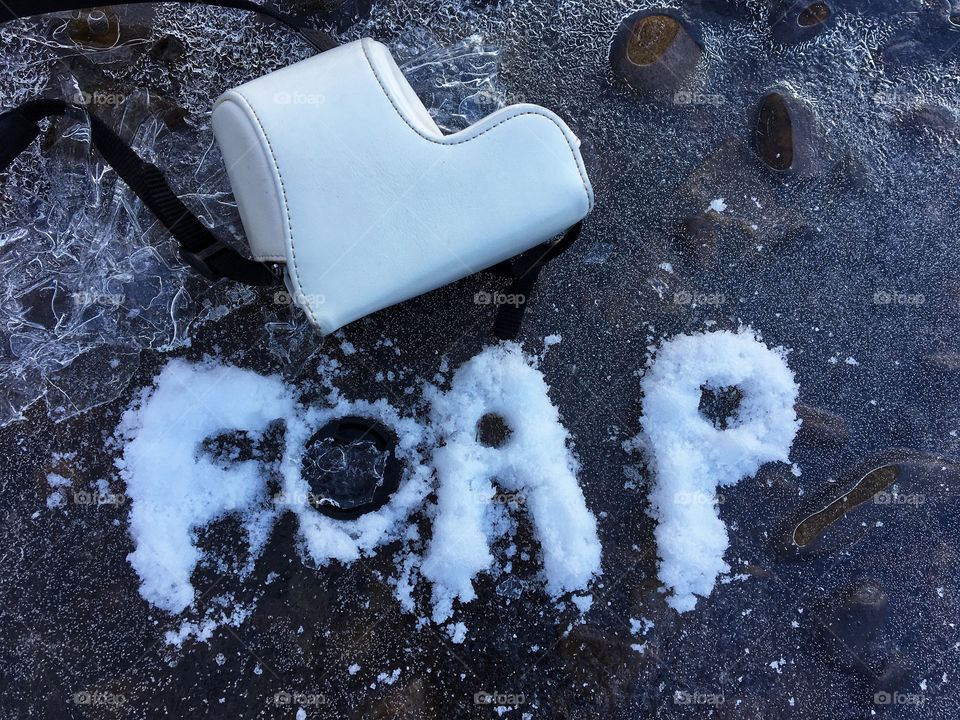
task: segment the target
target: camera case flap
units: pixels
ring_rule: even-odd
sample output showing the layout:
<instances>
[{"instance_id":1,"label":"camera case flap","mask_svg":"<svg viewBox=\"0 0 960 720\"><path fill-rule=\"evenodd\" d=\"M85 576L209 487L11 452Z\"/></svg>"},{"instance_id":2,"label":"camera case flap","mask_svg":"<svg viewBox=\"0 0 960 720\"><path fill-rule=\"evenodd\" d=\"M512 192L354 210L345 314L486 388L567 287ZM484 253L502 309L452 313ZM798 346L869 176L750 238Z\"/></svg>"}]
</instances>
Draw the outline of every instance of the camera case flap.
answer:
<instances>
[{"instance_id":1,"label":"camera case flap","mask_svg":"<svg viewBox=\"0 0 960 720\"><path fill-rule=\"evenodd\" d=\"M446 135L439 129L384 45L367 38L339 47L247 83L219 97L212 120L254 259L283 265L292 299L322 332L329 333L358 318L489 267L547 241L583 219L593 207L593 191L574 134L554 112L532 104L504 107L462 131Z\"/></svg>"}]
</instances>

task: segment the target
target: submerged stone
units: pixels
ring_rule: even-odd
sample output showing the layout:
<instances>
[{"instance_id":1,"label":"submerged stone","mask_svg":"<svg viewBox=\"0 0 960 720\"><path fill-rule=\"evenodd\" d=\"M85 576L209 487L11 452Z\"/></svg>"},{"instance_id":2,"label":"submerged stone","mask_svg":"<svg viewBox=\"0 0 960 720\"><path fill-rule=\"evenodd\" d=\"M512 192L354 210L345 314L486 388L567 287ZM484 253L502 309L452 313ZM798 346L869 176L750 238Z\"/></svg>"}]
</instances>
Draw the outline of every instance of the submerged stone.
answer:
<instances>
[{"instance_id":1,"label":"submerged stone","mask_svg":"<svg viewBox=\"0 0 960 720\"><path fill-rule=\"evenodd\" d=\"M793 124L783 96L778 93L772 93L764 98L760 106L757 124L757 148L760 158L770 167L779 171L789 170L793 164L794 157Z\"/></svg>"},{"instance_id":2,"label":"submerged stone","mask_svg":"<svg viewBox=\"0 0 960 720\"><path fill-rule=\"evenodd\" d=\"M688 32L681 20L671 15L641 11L624 18L612 41L610 61L615 74L637 92L673 91L693 70L703 54L703 49Z\"/></svg>"},{"instance_id":3,"label":"submerged stone","mask_svg":"<svg viewBox=\"0 0 960 720\"><path fill-rule=\"evenodd\" d=\"M791 173L807 167L812 163L813 151L811 134L813 122L812 113L803 103L782 91L776 90L770 92L761 100L757 114L755 140L757 155L766 166L780 173Z\"/></svg>"},{"instance_id":4,"label":"submerged stone","mask_svg":"<svg viewBox=\"0 0 960 720\"><path fill-rule=\"evenodd\" d=\"M955 52L960 39L960 4L956 5L945 0L930 0L909 14L913 21L891 37L879 52L883 61L889 70L910 69L917 65L926 63L949 62L955 58Z\"/></svg>"},{"instance_id":5,"label":"submerged stone","mask_svg":"<svg viewBox=\"0 0 960 720\"><path fill-rule=\"evenodd\" d=\"M804 548L811 545L826 529L853 509L866 502L898 480L901 473L901 467L897 465L885 465L863 475L853 488L818 511L811 514L802 520L794 529L792 540L797 547Z\"/></svg>"},{"instance_id":6,"label":"submerged stone","mask_svg":"<svg viewBox=\"0 0 960 720\"><path fill-rule=\"evenodd\" d=\"M925 504L932 483L953 482L959 468L954 462L933 455L906 449L896 449L864 461L823 486L822 490L803 503L801 511L784 521L780 550L788 557L799 558L839 552L845 539L867 520L889 514L891 521L903 522ZM857 509L869 505L875 509ZM858 519L864 512L868 517ZM885 522L875 528L884 528ZM845 519L851 513L854 517Z\"/></svg>"},{"instance_id":7,"label":"submerged stone","mask_svg":"<svg viewBox=\"0 0 960 720\"><path fill-rule=\"evenodd\" d=\"M186 47L180 39L173 35L166 35L155 42L152 47L150 53L153 58L166 62L172 62L181 59L186 53Z\"/></svg>"},{"instance_id":8,"label":"submerged stone","mask_svg":"<svg viewBox=\"0 0 960 720\"><path fill-rule=\"evenodd\" d=\"M568 675L583 692L599 697L601 704L606 707L616 707L623 704L630 695L644 657L630 648L631 640L592 625L578 625L560 637L558 648Z\"/></svg>"},{"instance_id":9,"label":"submerged stone","mask_svg":"<svg viewBox=\"0 0 960 720\"><path fill-rule=\"evenodd\" d=\"M888 621L888 599L886 591L874 580L864 580L837 597L821 613L821 636L825 645L833 651L835 662L844 669L862 674L873 679L880 668L887 664L882 632Z\"/></svg>"},{"instance_id":10,"label":"submerged stone","mask_svg":"<svg viewBox=\"0 0 960 720\"><path fill-rule=\"evenodd\" d=\"M801 403L794 406L798 416L802 423L797 435L797 443L818 447L835 447L845 445L849 440L849 432L845 422L841 417L828 411Z\"/></svg>"},{"instance_id":11,"label":"submerged stone","mask_svg":"<svg viewBox=\"0 0 960 720\"><path fill-rule=\"evenodd\" d=\"M135 7L118 7L108 6L79 11L76 16L67 21L65 28L67 39L75 45L83 49L97 51L113 50L131 46L131 44L145 44L150 37L150 29L153 23L154 13L153 8Z\"/></svg>"},{"instance_id":12,"label":"submerged stone","mask_svg":"<svg viewBox=\"0 0 960 720\"><path fill-rule=\"evenodd\" d=\"M778 0L771 9L768 20L773 36L780 44L792 44L806 41L815 37L828 27L835 14L834 3L821 1L812 2L791 0Z\"/></svg>"},{"instance_id":13,"label":"submerged stone","mask_svg":"<svg viewBox=\"0 0 960 720\"><path fill-rule=\"evenodd\" d=\"M893 693L904 687L913 669L908 659L898 653L892 653L887 659L882 671L874 681L874 688L877 693Z\"/></svg>"},{"instance_id":14,"label":"submerged stone","mask_svg":"<svg viewBox=\"0 0 960 720\"><path fill-rule=\"evenodd\" d=\"M696 259L701 266L710 266L716 263L717 257L717 239L715 223L710 218L702 214L685 218L680 222L678 230L679 244L686 254Z\"/></svg>"},{"instance_id":15,"label":"submerged stone","mask_svg":"<svg viewBox=\"0 0 960 720\"><path fill-rule=\"evenodd\" d=\"M882 49L881 56L885 65L893 67L905 67L919 64L926 61L930 55L928 47L922 43L910 37L896 37Z\"/></svg>"},{"instance_id":16,"label":"submerged stone","mask_svg":"<svg viewBox=\"0 0 960 720\"><path fill-rule=\"evenodd\" d=\"M750 147L736 139L729 139L694 169L676 194L680 203L677 232L677 241L691 259L704 266L737 260L762 257L757 245L771 249L798 235L805 223L795 203L785 202L779 193L783 182L769 172ZM723 199L724 210L720 211L713 209L718 199ZM732 194L725 189L736 189Z\"/></svg>"},{"instance_id":17,"label":"submerged stone","mask_svg":"<svg viewBox=\"0 0 960 720\"><path fill-rule=\"evenodd\" d=\"M118 17L112 13L108 15L103 9L96 8L82 13L77 17L71 20L68 25L68 31L72 40L79 45L89 47L109 47L114 45L118 42L120 35L120 30Z\"/></svg>"},{"instance_id":18,"label":"submerged stone","mask_svg":"<svg viewBox=\"0 0 960 720\"><path fill-rule=\"evenodd\" d=\"M926 103L917 107L912 108L902 114L900 120L905 129L918 133L925 131L944 137L955 136L958 131L958 124L957 117L951 109L934 103Z\"/></svg>"}]
</instances>

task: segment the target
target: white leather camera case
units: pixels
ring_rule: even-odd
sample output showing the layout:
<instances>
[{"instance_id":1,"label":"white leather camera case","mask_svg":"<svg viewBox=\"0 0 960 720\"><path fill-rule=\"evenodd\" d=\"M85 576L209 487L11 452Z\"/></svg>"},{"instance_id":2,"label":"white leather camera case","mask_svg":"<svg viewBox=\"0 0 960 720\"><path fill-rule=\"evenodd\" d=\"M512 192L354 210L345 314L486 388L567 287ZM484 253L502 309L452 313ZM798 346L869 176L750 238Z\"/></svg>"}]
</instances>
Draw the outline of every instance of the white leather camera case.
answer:
<instances>
[{"instance_id":1,"label":"white leather camera case","mask_svg":"<svg viewBox=\"0 0 960 720\"><path fill-rule=\"evenodd\" d=\"M328 333L360 317L481 270L546 241L583 219L593 207L593 193L575 136L559 116L537 105L517 104L498 111L460 132L444 136L412 89L384 45L365 38L321 54L230 90L218 99L213 114L213 128L223 155L253 256L259 261L283 263L291 297L322 332Z\"/></svg>"}]
</instances>

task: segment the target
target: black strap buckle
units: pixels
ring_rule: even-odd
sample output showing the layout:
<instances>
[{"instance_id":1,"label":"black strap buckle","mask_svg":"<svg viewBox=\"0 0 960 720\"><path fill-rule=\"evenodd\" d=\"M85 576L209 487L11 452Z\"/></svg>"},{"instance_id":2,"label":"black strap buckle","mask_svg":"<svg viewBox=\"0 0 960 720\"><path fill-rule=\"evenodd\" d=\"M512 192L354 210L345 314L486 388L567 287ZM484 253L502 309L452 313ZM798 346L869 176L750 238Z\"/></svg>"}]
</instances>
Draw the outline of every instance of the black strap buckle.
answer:
<instances>
[{"instance_id":1,"label":"black strap buckle","mask_svg":"<svg viewBox=\"0 0 960 720\"><path fill-rule=\"evenodd\" d=\"M232 251L232 249L220 240L216 240L211 244L196 252L190 251L185 248L181 247L179 253L182 260L202 276L207 279L213 281L221 279L224 276L209 266L208 260L221 252L228 251Z\"/></svg>"}]
</instances>

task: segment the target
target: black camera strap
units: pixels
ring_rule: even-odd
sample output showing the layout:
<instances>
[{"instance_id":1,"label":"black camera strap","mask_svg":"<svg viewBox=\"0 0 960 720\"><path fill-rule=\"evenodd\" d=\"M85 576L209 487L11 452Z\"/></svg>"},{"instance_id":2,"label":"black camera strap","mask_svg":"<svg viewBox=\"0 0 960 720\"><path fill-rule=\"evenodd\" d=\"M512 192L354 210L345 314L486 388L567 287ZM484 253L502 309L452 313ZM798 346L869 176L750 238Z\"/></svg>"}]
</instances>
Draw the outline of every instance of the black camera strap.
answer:
<instances>
[{"instance_id":1,"label":"black camera strap","mask_svg":"<svg viewBox=\"0 0 960 720\"><path fill-rule=\"evenodd\" d=\"M210 231L180 200L158 168L138 156L134 150L95 114L84 106L55 99L37 99L0 114L0 172L4 171L41 134L40 122L47 117L69 115L88 116L91 129L91 142L104 159L177 240L181 259L204 277L211 280L226 278L252 286L270 286L278 284L279 278L266 265L246 258L214 236ZM308 28L300 19L270 7L243 0L197 0L203 4L259 12L286 25L302 35L307 42L321 52L336 46L336 42L326 33ZM90 8L90 0L7 0L0 3L0 24L34 15ZM125 4L137 4L145 0L128 0Z\"/></svg>"}]
</instances>

